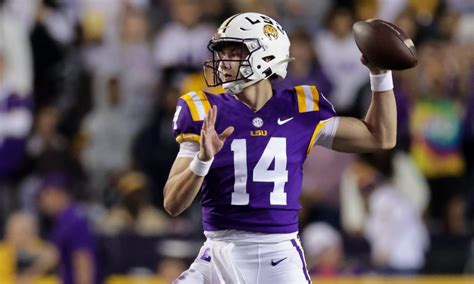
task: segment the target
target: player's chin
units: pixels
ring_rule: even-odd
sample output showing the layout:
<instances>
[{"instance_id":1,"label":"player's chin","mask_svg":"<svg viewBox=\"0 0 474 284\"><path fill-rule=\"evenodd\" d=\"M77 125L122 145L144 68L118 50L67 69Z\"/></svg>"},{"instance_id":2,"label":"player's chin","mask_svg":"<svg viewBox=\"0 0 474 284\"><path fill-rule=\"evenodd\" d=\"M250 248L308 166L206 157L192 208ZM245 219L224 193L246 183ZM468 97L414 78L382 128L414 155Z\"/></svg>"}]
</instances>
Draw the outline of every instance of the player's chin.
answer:
<instances>
[{"instance_id":1,"label":"player's chin","mask_svg":"<svg viewBox=\"0 0 474 284\"><path fill-rule=\"evenodd\" d=\"M227 83L231 82L236 81L236 76L230 75L222 75L220 78L223 83Z\"/></svg>"}]
</instances>

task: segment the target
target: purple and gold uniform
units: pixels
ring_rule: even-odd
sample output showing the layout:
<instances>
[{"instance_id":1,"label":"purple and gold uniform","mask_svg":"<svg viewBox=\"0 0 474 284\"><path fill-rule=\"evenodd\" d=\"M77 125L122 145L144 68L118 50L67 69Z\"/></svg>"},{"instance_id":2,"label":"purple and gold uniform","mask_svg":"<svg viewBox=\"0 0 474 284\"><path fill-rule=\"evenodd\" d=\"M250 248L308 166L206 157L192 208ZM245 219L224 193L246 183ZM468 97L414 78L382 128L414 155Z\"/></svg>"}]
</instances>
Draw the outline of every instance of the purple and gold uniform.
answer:
<instances>
[{"instance_id":1,"label":"purple and gold uniform","mask_svg":"<svg viewBox=\"0 0 474 284\"><path fill-rule=\"evenodd\" d=\"M202 204L203 226L205 231L211 231L232 229L251 232L272 233L288 233L298 231L298 212L300 208L298 200L300 194L303 175L302 166L322 127L336 115L334 108L315 87L305 85L286 90L274 91L273 96L260 110L255 112L232 95L228 94L213 95L202 92L191 92L182 96L178 103L173 126L177 142L198 141L203 120L212 105L217 105L218 113L215 127L218 134L231 125L235 128L234 132L226 141L221 151L216 154L211 168L202 185Z\"/></svg>"}]
</instances>

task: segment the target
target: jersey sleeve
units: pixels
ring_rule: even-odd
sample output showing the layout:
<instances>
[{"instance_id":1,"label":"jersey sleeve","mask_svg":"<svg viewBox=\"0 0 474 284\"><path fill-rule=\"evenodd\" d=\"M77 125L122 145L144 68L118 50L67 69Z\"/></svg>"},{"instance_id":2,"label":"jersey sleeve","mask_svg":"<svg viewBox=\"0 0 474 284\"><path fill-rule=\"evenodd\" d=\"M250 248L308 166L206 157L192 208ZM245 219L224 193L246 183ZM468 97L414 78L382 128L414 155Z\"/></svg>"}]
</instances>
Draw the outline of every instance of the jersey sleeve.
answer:
<instances>
[{"instance_id":1,"label":"jersey sleeve","mask_svg":"<svg viewBox=\"0 0 474 284\"><path fill-rule=\"evenodd\" d=\"M314 145L318 144L328 148L332 148L332 142L336 132L339 121L336 119L337 115L334 107L315 86L307 85L295 86L295 90L297 97L298 111L301 113L310 112L317 113L317 124L314 129L310 142L307 149L307 154L309 154Z\"/></svg>"},{"instance_id":2,"label":"jersey sleeve","mask_svg":"<svg viewBox=\"0 0 474 284\"><path fill-rule=\"evenodd\" d=\"M298 106L298 110L300 113L307 112L315 111L319 112L320 116L320 120L326 120L331 118L337 115L335 110L333 106L315 86L307 85L301 85L295 87L297 98Z\"/></svg>"},{"instance_id":3,"label":"jersey sleeve","mask_svg":"<svg viewBox=\"0 0 474 284\"><path fill-rule=\"evenodd\" d=\"M209 100L204 92L190 92L180 97L178 102L173 120L173 134L175 137L177 142L180 143L187 141L194 141L198 142L200 138L200 133L203 121L211 107Z\"/></svg>"}]
</instances>

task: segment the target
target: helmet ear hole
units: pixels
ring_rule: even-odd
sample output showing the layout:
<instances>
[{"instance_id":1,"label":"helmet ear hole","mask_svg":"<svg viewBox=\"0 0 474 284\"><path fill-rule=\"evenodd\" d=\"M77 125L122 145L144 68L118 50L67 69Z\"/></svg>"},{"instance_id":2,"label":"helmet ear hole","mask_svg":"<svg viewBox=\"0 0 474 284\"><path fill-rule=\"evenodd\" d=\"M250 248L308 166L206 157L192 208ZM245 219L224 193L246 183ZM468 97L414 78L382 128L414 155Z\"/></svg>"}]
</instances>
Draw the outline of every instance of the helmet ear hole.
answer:
<instances>
[{"instance_id":1,"label":"helmet ear hole","mask_svg":"<svg viewBox=\"0 0 474 284\"><path fill-rule=\"evenodd\" d=\"M260 69L261 67L261 65L257 65L257 69Z\"/></svg>"},{"instance_id":2,"label":"helmet ear hole","mask_svg":"<svg viewBox=\"0 0 474 284\"><path fill-rule=\"evenodd\" d=\"M262 58L265 62L269 62L273 60L274 58L275 60L275 56L271 55L269 56L267 56Z\"/></svg>"}]
</instances>

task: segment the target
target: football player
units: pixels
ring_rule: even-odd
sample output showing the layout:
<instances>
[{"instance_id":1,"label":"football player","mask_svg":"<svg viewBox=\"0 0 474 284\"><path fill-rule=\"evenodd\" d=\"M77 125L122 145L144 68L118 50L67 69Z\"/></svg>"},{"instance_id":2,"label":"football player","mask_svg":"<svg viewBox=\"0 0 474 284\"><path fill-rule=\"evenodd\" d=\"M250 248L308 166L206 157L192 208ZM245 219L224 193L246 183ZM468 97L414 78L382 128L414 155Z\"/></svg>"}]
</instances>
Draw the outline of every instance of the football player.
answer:
<instances>
[{"instance_id":1,"label":"football player","mask_svg":"<svg viewBox=\"0 0 474 284\"><path fill-rule=\"evenodd\" d=\"M391 72L371 65L362 59L369 69L372 91L372 101L365 119L338 117L332 105L315 86L296 86L292 89L277 91L272 89L271 80L276 77L285 78L287 70L290 42L285 31L274 19L258 13L241 13L228 18L218 29L208 46L214 58L204 64L204 74L209 86L223 85L226 93L213 95L200 91L186 93L179 100L173 122L173 131L181 147L170 173L164 191L164 209L174 217L188 208L198 193L202 193L202 212L204 233L207 239L191 267L177 278L175 283L311 283L298 237L298 212L300 208L298 201L301 191L303 162L315 144L345 152L363 152L393 148L396 140L396 110Z\"/></svg>"}]
</instances>

